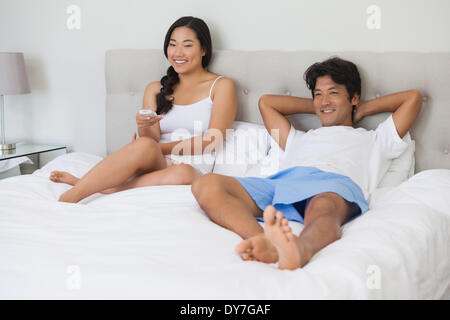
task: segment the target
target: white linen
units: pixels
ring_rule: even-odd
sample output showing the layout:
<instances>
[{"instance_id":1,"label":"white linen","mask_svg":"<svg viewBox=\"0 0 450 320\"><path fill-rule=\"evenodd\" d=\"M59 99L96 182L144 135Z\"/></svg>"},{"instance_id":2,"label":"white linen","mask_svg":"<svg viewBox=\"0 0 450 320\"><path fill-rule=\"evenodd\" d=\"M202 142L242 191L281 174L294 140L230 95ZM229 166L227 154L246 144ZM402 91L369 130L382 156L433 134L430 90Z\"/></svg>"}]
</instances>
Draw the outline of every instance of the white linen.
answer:
<instances>
[{"instance_id":1,"label":"white linen","mask_svg":"<svg viewBox=\"0 0 450 320\"><path fill-rule=\"evenodd\" d=\"M216 157L214 165L213 173L239 177L247 176L252 168L258 167L258 174L264 171L265 167L261 165L262 160L267 156L270 145L270 138L264 126L252 123L240 121L234 121L231 129L227 130L225 143L221 149L216 153Z\"/></svg>"},{"instance_id":2,"label":"white linen","mask_svg":"<svg viewBox=\"0 0 450 320\"><path fill-rule=\"evenodd\" d=\"M415 171L415 141L411 139L409 131L402 139L408 144L408 146L405 151L397 158L393 159L386 173L381 180L377 187L378 188L390 187L394 187L399 185L403 182L414 175Z\"/></svg>"},{"instance_id":3,"label":"white linen","mask_svg":"<svg viewBox=\"0 0 450 320\"><path fill-rule=\"evenodd\" d=\"M81 205L60 203L55 199L70 186L53 183L47 178L52 169L70 168L72 173L83 174L100 158L83 154L67 154L56 159L31 175L10 178L0 181L0 299L43 298L78 299L106 298L191 299L392 299L424 299L449 298L450 254L450 170L430 170L419 173L398 187L388 189L374 197L371 210L345 226L342 238L318 252L306 267L293 271L277 270L276 265L242 261L233 249L241 240L237 235L211 222L199 207L190 191L190 186L166 186L138 188L110 195L93 195ZM303 228L299 223L290 222L297 234Z\"/></svg>"}]
</instances>

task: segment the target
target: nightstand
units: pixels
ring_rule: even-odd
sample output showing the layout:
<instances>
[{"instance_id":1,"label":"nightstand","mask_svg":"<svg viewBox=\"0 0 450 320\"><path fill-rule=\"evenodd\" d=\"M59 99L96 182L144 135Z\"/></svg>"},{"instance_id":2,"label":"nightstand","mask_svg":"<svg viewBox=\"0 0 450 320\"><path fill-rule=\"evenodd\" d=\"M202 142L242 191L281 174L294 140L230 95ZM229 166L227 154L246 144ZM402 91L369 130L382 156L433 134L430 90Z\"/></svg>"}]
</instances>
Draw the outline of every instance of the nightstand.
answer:
<instances>
[{"instance_id":1,"label":"nightstand","mask_svg":"<svg viewBox=\"0 0 450 320\"><path fill-rule=\"evenodd\" d=\"M10 150L4 150L0 152L0 161L5 161L7 160L25 156L29 157L34 163L33 167L29 165L28 166L23 173L31 173L35 170L40 168L50 161L59 156L68 152L66 146L60 146L44 145L21 143L16 143L16 149ZM21 174L21 171L18 166L3 172L0 172L0 179Z\"/></svg>"}]
</instances>

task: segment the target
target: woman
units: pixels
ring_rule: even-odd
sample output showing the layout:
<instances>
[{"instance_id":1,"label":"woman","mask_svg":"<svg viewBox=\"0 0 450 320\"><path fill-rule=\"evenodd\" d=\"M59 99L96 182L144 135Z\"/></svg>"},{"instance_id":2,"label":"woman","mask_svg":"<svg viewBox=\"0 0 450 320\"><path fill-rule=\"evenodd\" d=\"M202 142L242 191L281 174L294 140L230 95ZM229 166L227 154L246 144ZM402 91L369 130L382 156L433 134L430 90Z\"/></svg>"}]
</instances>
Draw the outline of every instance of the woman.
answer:
<instances>
[{"instance_id":1,"label":"woman","mask_svg":"<svg viewBox=\"0 0 450 320\"><path fill-rule=\"evenodd\" d=\"M200 19L192 17L181 17L168 29L164 44L164 52L171 66L161 81L150 83L144 92L143 108L156 111L157 116L152 118L137 113L136 120L140 139L136 139L136 133L131 143L107 157L91 169L83 178L79 179L66 172L53 171L50 176L51 181L70 184L74 186L60 196L59 201L75 203L97 192L111 193L131 188L155 185L174 185L191 184L194 179L205 172L201 165L197 166L171 160L171 154L181 150L181 154L187 155L213 151L217 147L221 147L222 139L217 139L217 133L221 133L223 138L227 128L231 128L237 109L237 102L234 84L230 79L216 75L206 70L212 55L212 44L209 30L206 24ZM169 138L176 129L183 129L193 134L199 123L202 125L202 134L182 140L173 141Z\"/></svg>"}]
</instances>

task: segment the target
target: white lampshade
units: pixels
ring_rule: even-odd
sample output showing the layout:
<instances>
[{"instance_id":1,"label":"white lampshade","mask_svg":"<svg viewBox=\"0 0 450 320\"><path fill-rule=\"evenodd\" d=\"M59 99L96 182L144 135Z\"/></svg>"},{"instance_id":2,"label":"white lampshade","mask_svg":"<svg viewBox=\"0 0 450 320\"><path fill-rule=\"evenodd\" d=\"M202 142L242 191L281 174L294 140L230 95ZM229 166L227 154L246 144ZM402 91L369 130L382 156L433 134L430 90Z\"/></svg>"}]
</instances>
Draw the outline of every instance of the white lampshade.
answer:
<instances>
[{"instance_id":1,"label":"white lampshade","mask_svg":"<svg viewBox=\"0 0 450 320\"><path fill-rule=\"evenodd\" d=\"M0 95L21 94L30 93L30 89L27 75L25 67L24 58L23 53L0 52Z\"/></svg>"},{"instance_id":2,"label":"white lampshade","mask_svg":"<svg viewBox=\"0 0 450 320\"><path fill-rule=\"evenodd\" d=\"M0 151L3 153L7 152L8 153L15 149L15 143L5 143L5 130L4 99L4 95L19 94L23 94L30 93L30 89L24 61L23 53L0 52L0 113L1 135Z\"/></svg>"}]
</instances>

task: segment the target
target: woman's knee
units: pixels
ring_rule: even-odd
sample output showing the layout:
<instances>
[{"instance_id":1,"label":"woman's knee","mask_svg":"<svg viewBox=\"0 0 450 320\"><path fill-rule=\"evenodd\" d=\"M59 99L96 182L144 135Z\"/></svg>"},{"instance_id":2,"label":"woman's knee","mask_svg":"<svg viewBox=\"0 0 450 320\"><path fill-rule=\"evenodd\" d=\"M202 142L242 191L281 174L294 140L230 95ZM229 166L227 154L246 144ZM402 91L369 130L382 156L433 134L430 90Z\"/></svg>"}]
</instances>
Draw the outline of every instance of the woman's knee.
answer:
<instances>
[{"instance_id":1,"label":"woman's knee","mask_svg":"<svg viewBox=\"0 0 450 320\"><path fill-rule=\"evenodd\" d=\"M160 150L159 144L153 138L147 137L140 137L140 138L128 144L128 151L131 153L145 154L155 150Z\"/></svg>"},{"instance_id":2,"label":"woman's knee","mask_svg":"<svg viewBox=\"0 0 450 320\"><path fill-rule=\"evenodd\" d=\"M170 172L166 178L168 183L164 183L166 184L183 185L187 185L192 184L195 179L199 174L193 167L187 164L182 163L180 164L175 164L170 167Z\"/></svg>"},{"instance_id":3,"label":"woman's knee","mask_svg":"<svg viewBox=\"0 0 450 320\"><path fill-rule=\"evenodd\" d=\"M156 166L158 168L164 168L165 160L163 158L161 149L158 143L153 138L147 137L142 137L128 144L127 147L128 148L127 152L131 161L137 161L142 169L147 169L149 166L152 167ZM164 163L160 162L164 160Z\"/></svg>"}]
</instances>

